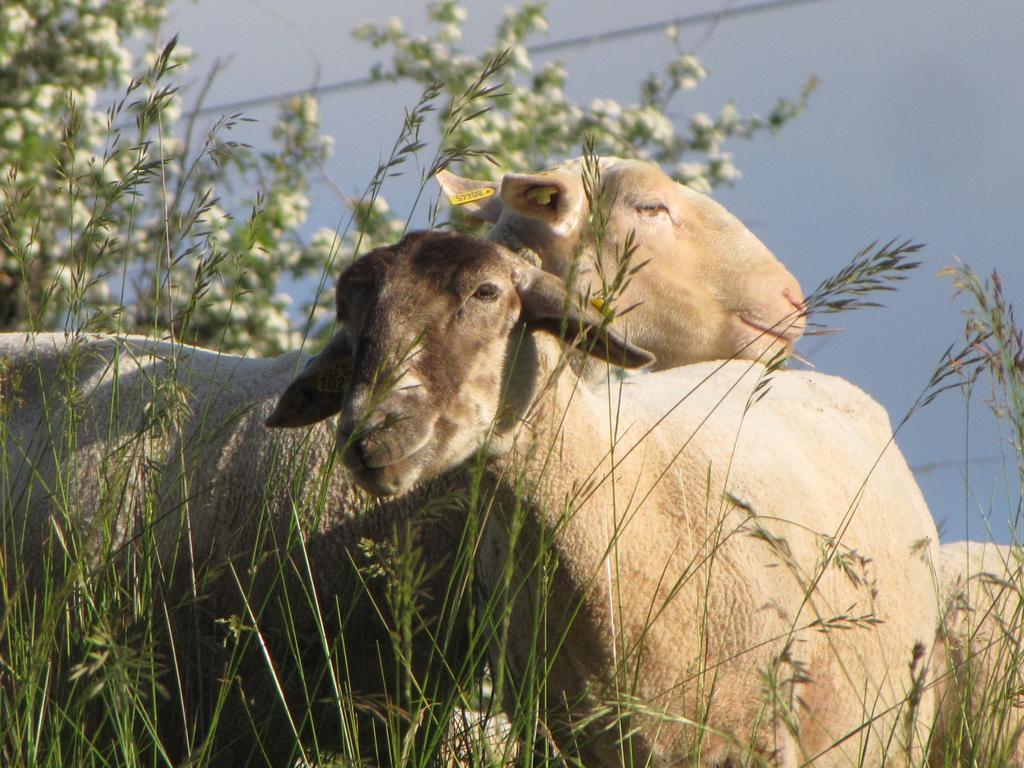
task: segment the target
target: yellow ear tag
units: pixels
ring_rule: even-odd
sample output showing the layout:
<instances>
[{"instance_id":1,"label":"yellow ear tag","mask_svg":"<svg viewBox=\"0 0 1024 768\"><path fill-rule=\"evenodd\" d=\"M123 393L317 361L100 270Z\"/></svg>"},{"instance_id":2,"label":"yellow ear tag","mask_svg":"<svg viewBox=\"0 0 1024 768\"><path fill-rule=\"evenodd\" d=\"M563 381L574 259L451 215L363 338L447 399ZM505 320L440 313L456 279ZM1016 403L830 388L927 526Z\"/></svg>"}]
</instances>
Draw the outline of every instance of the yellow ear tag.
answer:
<instances>
[{"instance_id":1,"label":"yellow ear tag","mask_svg":"<svg viewBox=\"0 0 1024 768\"><path fill-rule=\"evenodd\" d=\"M449 197L449 203L454 206L464 205L469 203L488 198L497 193L494 187L482 187L477 189L466 192L453 195Z\"/></svg>"},{"instance_id":2,"label":"yellow ear tag","mask_svg":"<svg viewBox=\"0 0 1024 768\"><path fill-rule=\"evenodd\" d=\"M528 189L524 192L525 196L533 200L540 205L547 206L551 204L552 197L559 192L558 187L548 186L539 186Z\"/></svg>"}]
</instances>

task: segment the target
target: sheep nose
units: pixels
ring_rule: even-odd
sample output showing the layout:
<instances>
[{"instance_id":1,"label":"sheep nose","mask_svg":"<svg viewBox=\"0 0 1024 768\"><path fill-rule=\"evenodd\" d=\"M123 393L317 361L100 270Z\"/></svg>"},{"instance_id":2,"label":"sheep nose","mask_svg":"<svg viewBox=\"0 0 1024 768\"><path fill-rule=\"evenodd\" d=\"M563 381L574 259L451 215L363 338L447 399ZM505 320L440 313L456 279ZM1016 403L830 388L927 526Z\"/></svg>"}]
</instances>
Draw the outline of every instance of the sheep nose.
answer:
<instances>
[{"instance_id":1,"label":"sheep nose","mask_svg":"<svg viewBox=\"0 0 1024 768\"><path fill-rule=\"evenodd\" d=\"M354 469L363 470L368 469L367 459L364 446L361 440L350 440L345 442L344 455L345 463Z\"/></svg>"},{"instance_id":2,"label":"sheep nose","mask_svg":"<svg viewBox=\"0 0 1024 768\"><path fill-rule=\"evenodd\" d=\"M349 404L342 412L338 432L338 439L345 442L353 442L380 428L388 423L390 414L370 407L366 403L370 398L363 396L350 398Z\"/></svg>"},{"instance_id":3,"label":"sheep nose","mask_svg":"<svg viewBox=\"0 0 1024 768\"><path fill-rule=\"evenodd\" d=\"M364 419L357 418L351 414L344 414L337 431L337 444L343 449L345 456L357 459L361 466L366 467L366 437L374 429L373 425L368 425Z\"/></svg>"},{"instance_id":4,"label":"sheep nose","mask_svg":"<svg viewBox=\"0 0 1024 768\"><path fill-rule=\"evenodd\" d=\"M403 454L402 445L394 430L384 429L382 426L371 430L360 437L355 444L361 460L366 467L375 469L388 466L402 458Z\"/></svg>"},{"instance_id":5,"label":"sheep nose","mask_svg":"<svg viewBox=\"0 0 1024 768\"><path fill-rule=\"evenodd\" d=\"M350 460L355 459L362 468L371 469L384 467L402 458L404 454L400 431L394 427L404 419L398 412L389 412L382 414L374 414L368 424L348 417L344 419L338 433L339 443L344 446L346 457Z\"/></svg>"},{"instance_id":6,"label":"sheep nose","mask_svg":"<svg viewBox=\"0 0 1024 768\"><path fill-rule=\"evenodd\" d=\"M798 283L794 279L782 287L782 296L787 305L786 335L794 340L802 335L806 328L806 306L803 293Z\"/></svg>"},{"instance_id":7,"label":"sheep nose","mask_svg":"<svg viewBox=\"0 0 1024 768\"><path fill-rule=\"evenodd\" d=\"M380 441L375 439L375 435L379 433L373 430L360 429L353 431L339 430L338 437L339 446L342 447L344 462L354 469L365 471L381 466L382 451Z\"/></svg>"},{"instance_id":8,"label":"sheep nose","mask_svg":"<svg viewBox=\"0 0 1024 768\"><path fill-rule=\"evenodd\" d=\"M801 312L805 311L805 306L804 297L800 288L797 284L792 286L786 286L782 292L784 297L792 304L794 308Z\"/></svg>"}]
</instances>

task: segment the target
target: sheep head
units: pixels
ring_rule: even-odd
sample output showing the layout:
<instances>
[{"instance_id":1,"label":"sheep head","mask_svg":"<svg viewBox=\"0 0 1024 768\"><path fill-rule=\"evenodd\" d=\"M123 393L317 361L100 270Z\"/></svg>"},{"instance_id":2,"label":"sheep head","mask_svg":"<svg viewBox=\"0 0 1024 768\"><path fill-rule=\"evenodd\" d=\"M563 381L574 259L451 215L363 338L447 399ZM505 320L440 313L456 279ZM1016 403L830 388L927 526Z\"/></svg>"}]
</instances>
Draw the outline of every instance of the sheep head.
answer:
<instances>
[{"instance_id":1,"label":"sheep head","mask_svg":"<svg viewBox=\"0 0 1024 768\"><path fill-rule=\"evenodd\" d=\"M622 314L616 321L634 341L658 355L658 368L732 357L763 360L778 352L789 354L804 330L803 296L798 282L762 243L739 220L711 198L672 181L655 163L602 157L595 191L586 194L583 160L573 160L553 170L537 174L507 174L500 183L467 180L443 170L437 177L447 196L475 216L495 224L488 238L515 247L525 247L539 254L543 268L567 280L584 296L597 298L618 268L624 252L631 251L629 266L635 270L615 301ZM590 199L600 199L605 222L599 239L593 232Z\"/></svg>"},{"instance_id":2,"label":"sheep head","mask_svg":"<svg viewBox=\"0 0 1024 768\"><path fill-rule=\"evenodd\" d=\"M400 243L365 254L342 273L336 285L336 315L345 328L288 387L267 423L271 426L302 426L340 412L337 434L343 460L359 484L377 496L402 494L422 479L432 477L464 461L485 442L499 411L521 329L541 329L586 347L591 354L624 367L637 367L653 363L653 356L628 342L590 307L577 307L560 279L526 263L499 244L452 233L431 231L408 234ZM344 391L336 382L344 369Z\"/></svg>"}]
</instances>

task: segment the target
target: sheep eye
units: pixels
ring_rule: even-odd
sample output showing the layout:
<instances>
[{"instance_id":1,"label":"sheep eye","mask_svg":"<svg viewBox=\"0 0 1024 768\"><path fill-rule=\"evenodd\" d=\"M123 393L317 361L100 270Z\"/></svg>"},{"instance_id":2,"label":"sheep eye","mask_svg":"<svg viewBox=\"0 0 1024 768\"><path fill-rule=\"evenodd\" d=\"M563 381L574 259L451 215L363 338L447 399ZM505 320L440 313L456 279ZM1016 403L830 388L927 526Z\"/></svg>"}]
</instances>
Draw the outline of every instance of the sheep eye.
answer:
<instances>
[{"instance_id":1,"label":"sheep eye","mask_svg":"<svg viewBox=\"0 0 1024 768\"><path fill-rule=\"evenodd\" d=\"M662 213L669 214L667 206L660 201L654 200L652 201L645 201L641 202L636 205L636 210L640 215L652 217Z\"/></svg>"},{"instance_id":2,"label":"sheep eye","mask_svg":"<svg viewBox=\"0 0 1024 768\"><path fill-rule=\"evenodd\" d=\"M498 286L492 283L482 283L476 290L473 295L473 298L484 301L493 301L499 296L500 290Z\"/></svg>"}]
</instances>

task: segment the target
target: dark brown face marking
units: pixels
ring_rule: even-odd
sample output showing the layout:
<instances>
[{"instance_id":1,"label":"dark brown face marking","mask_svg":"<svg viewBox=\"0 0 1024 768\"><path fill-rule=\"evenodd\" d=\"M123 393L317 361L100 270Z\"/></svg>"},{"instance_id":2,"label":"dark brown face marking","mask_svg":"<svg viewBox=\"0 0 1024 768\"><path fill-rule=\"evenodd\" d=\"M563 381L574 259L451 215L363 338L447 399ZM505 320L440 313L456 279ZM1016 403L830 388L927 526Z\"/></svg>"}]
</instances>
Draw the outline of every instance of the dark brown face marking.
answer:
<instances>
[{"instance_id":1,"label":"dark brown face marking","mask_svg":"<svg viewBox=\"0 0 1024 768\"><path fill-rule=\"evenodd\" d=\"M526 263L498 244L455 233L431 231L412 233L395 245L370 252L351 265L338 279L335 300L353 365L340 406L339 438L344 461L360 484L378 496L402 493L421 478L433 476L462 462L487 439L500 402L517 321L575 340L584 340L597 356L634 367L651 363L653 356L630 345L591 308L574 306L561 280Z\"/></svg>"},{"instance_id":2,"label":"dark brown face marking","mask_svg":"<svg viewBox=\"0 0 1024 768\"><path fill-rule=\"evenodd\" d=\"M394 246L373 251L355 262L340 276L336 289L337 314L345 326L353 347L353 369L345 399L339 433L345 462L369 491L383 495L401 492L423 475L442 471L466 458L476 446L481 427L489 423L497 409L507 334L518 317L520 304L513 281L514 261L500 246L466 236L442 232L416 232Z\"/></svg>"}]
</instances>

